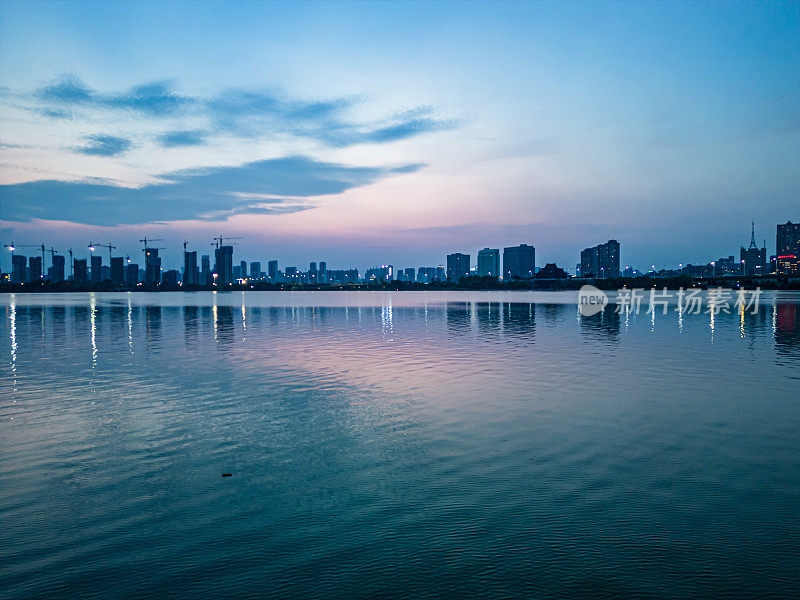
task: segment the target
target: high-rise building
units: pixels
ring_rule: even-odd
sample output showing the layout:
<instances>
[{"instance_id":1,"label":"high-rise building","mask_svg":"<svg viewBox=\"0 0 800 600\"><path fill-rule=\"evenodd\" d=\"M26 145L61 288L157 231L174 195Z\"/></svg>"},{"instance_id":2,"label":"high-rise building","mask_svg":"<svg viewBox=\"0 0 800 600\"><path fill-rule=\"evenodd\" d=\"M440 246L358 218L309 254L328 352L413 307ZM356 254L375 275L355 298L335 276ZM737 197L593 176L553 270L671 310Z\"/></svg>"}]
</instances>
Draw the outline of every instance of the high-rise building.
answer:
<instances>
[{"instance_id":1,"label":"high-rise building","mask_svg":"<svg viewBox=\"0 0 800 600\"><path fill-rule=\"evenodd\" d=\"M500 254L499 249L484 248L478 252L477 259L477 271L479 276L484 277L491 277L498 278L500 275Z\"/></svg>"},{"instance_id":2,"label":"high-rise building","mask_svg":"<svg viewBox=\"0 0 800 600\"><path fill-rule=\"evenodd\" d=\"M795 224L790 221L785 224L781 224L777 225L776 245L776 271L778 274L791 275L800 275L800 223Z\"/></svg>"},{"instance_id":3,"label":"high-rise building","mask_svg":"<svg viewBox=\"0 0 800 600\"><path fill-rule=\"evenodd\" d=\"M12 254L12 262L11 283L24 283L28 280L27 263L27 257L22 255Z\"/></svg>"},{"instance_id":4,"label":"high-rise building","mask_svg":"<svg viewBox=\"0 0 800 600\"><path fill-rule=\"evenodd\" d=\"M250 263L249 275L251 279L261 279L262 275L261 270L261 263L256 261Z\"/></svg>"},{"instance_id":5,"label":"high-rise building","mask_svg":"<svg viewBox=\"0 0 800 600\"><path fill-rule=\"evenodd\" d=\"M767 274L766 251L766 247L762 248L758 248L755 240L754 231L754 221L751 227L751 240L748 248L740 247L740 253L741 271L743 275L750 276L763 274Z\"/></svg>"},{"instance_id":6,"label":"high-rise building","mask_svg":"<svg viewBox=\"0 0 800 600\"><path fill-rule=\"evenodd\" d=\"M244 279L248 277L247 261L240 261L240 278Z\"/></svg>"},{"instance_id":7,"label":"high-rise building","mask_svg":"<svg viewBox=\"0 0 800 600\"><path fill-rule=\"evenodd\" d=\"M42 257L38 256L33 256L29 258L28 275L28 281L31 282L39 281L42 276Z\"/></svg>"},{"instance_id":8,"label":"high-rise building","mask_svg":"<svg viewBox=\"0 0 800 600\"><path fill-rule=\"evenodd\" d=\"M214 271L217 275L216 280L217 285L228 285L234 282L233 273L233 246L227 246L223 245L215 250L215 267Z\"/></svg>"},{"instance_id":9,"label":"high-rise building","mask_svg":"<svg viewBox=\"0 0 800 600\"><path fill-rule=\"evenodd\" d=\"M212 284L212 278L210 262L210 255L202 255L201 259L201 263L200 284L206 286Z\"/></svg>"},{"instance_id":10,"label":"high-rise building","mask_svg":"<svg viewBox=\"0 0 800 600\"><path fill-rule=\"evenodd\" d=\"M534 277L535 273L535 247L524 244L517 246L504 248L503 255L503 276L504 280L520 279L530 279Z\"/></svg>"},{"instance_id":11,"label":"high-rise building","mask_svg":"<svg viewBox=\"0 0 800 600\"><path fill-rule=\"evenodd\" d=\"M92 254L90 258L91 262L91 279L92 283L98 283L103 281L102 276L102 257L98 255Z\"/></svg>"},{"instance_id":12,"label":"high-rise building","mask_svg":"<svg viewBox=\"0 0 800 600\"><path fill-rule=\"evenodd\" d=\"M462 278L469 276L470 268L470 255L461 253L453 253L446 256L447 273L446 271L447 280L453 282L457 282Z\"/></svg>"},{"instance_id":13,"label":"high-rise building","mask_svg":"<svg viewBox=\"0 0 800 600\"><path fill-rule=\"evenodd\" d=\"M317 266L316 262L312 261L309 266L308 275L308 279L309 283L317 283L318 273Z\"/></svg>"},{"instance_id":14,"label":"high-rise building","mask_svg":"<svg viewBox=\"0 0 800 600\"><path fill-rule=\"evenodd\" d=\"M74 281L79 282L84 282L88 280L88 276L87 259L73 259L73 277Z\"/></svg>"},{"instance_id":15,"label":"high-rise building","mask_svg":"<svg viewBox=\"0 0 800 600\"><path fill-rule=\"evenodd\" d=\"M124 279L124 261L123 257L111 257L110 261L110 280L115 283L119 284L123 283Z\"/></svg>"},{"instance_id":16,"label":"high-rise building","mask_svg":"<svg viewBox=\"0 0 800 600\"><path fill-rule=\"evenodd\" d=\"M412 266L411 268L406 268L404 271L404 280L408 282L414 282L415 280L415 270Z\"/></svg>"},{"instance_id":17,"label":"high-rise building","mask_svg":"<svg viewBox=\"0 0 800 600\"><path fill-rule=\"evenodd\" d=\"M125 282L127 286L134 287L139 283L139 268L137 264L133 263L126 264L125 273Z\"/></svg>"},{"instance_id":18,"label":"high-rise building","mask_svg":"<svg viewBox=\"0 0 800 600\"><path fill-rule=\"evenodd\" d=\"M145 248L145 276L144 281L146 285L156 285L161 283L161 259L156 248Z\"/></svg>"},{"instance_id":19,"label":"high-rise building","mask_svg":"<svg viewBox=\"0 0 800 600\"><path fill-rule=\"evenodd\" d=\"M184 251L184 257L183 278L182 282L184 286L196 286L199 282L199 272L197 262L197 251Z\"/></svg>"},{"instance_id":20,"label":"high-rise building","mask_svg":"<svg viewBox=\"0 0 800 600\"><path fill-rule=\"evenodd\" d=\"M278 260L269 260L268 263L268 277L271 282L277 282L278 278Z\"/></svg>"},{"instance_id":21,"label":"high-rise building","mask_svg":"<svg viewBox=\"0 0 800 600\"><path fill-rule=\"evenodd\" d=\"M582 277L605 278L620 277L620 244L615 240L610 240L606 243L593 247L584 249L581 253L580 275Z\"/></svg>"},{"instance_id":22,"label":"high-rise building","mask_svg":"<svg viewBox=\"0 0 800 600\"><path fill-rule=\"evenodd\" d=\"M65 257L61 255L52 254L52 265L48 270L48 280L52 282L60 282L65 280Z\"/></svg>"},{"instance_id":23,"label":"high-rise building","mask_svg":"<svg viewBox=\"0 0 800 600\"><path fill-rule=\"evenodd\" d=\"M325 261L321 261L319 264L319 282L324 283L328 283L327 265Z\"/></svg>"}]
</instances>

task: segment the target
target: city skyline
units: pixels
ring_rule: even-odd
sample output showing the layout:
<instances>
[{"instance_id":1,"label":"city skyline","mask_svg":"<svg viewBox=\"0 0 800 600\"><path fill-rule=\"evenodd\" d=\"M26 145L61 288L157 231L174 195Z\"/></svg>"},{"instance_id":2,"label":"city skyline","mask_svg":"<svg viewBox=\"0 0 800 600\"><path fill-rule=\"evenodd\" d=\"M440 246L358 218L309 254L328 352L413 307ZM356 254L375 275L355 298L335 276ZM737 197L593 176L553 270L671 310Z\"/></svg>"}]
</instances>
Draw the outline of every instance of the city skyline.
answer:
<instances>
[{"instance_id":1,"label":"city skyline","mask_svg":"<svg viewBox=\"0 0 800 600\"><path fill-rule=\"evenodd\" d=\"M540 269L563 270L564 276L600 279L636 276L651 273L671 276L682 273L694 276L736 275L753 276L772 274L795 275L800 274L800 223L788 222L776 224L775 254L767 255L766 239L760 248L756 241L755 222L751 223L750 246L740 246L739 260L730 255L697 263L686 262L659 267L653 264L648 268L621 262L621 244L615 239L582 250L574 270L545 259L543 265L537 264L535 246L526 243L502 247L502 268L500 261L500 248L484 248L478 251L474 261L471 253L449 252L441 263L412 267L389 263L358 266L328 265L327 260L308 260L289 265L273 257L262 258L251 256L234 258L235 247L242 238L219 235L212 238L213 253L204 254L202 250L189 249L189 242L184 240L181 265L165 265L163 251L169 248L153 246L164 241L160 238L141 238L138 242L144 255L141 268L135 254L120 255L117 245L89 242L87 258L83 258L80 250L66 249L71 261L65 262L64 251L45 244L7 243L2 247L10 252L6 272L14 283L38 280L32 273L40 273L41 279L57 282L72 278L74 272L82 273L76 280L99 283L108 279L114 282L156 284L167 276L168 283L206 286L213 284L227 285L243 279L266 279L274 283L339 283L378 280L389 282L393 280L425 282L438 281L456 282L463 277L474 276L505 280L534 278ZM106 249L109 255L108 265L104 264L101 249ZM51 268L47 266L47 252L51 259ZM27 248L34 255L21 254ZM262 262L268 266L266 271L261 269ZM336 274L326 279L325 272ZM4 264L0 260L0 275Z\"/></svg>"},{"instance_id":2,"label":"city skyline","mask_svg":"<svg viewBox=\"0 0 800 600\"><path fill-rule=\"evenodd\" d=\"M547 259L573 271L578 250L612 238L625 243L624 264L665 267L682 262L701 263L725 248L734 253L749 240L747 224L755 219L757 243L772 239L771 224L798 219L800 53L793 34L800 23L797 3L707 5L614 3L505 3L499 7L473 3L289 4L238 3L222 13L203 3L3 3L0 7L0 161L0 237L77 248L89 241L139 239L142 231L166 241L165 260L178 266L183 239L199 251L220 230L241 238L242 255L301 265L312 246L332 264L370 267L360 257L368 254L399 265L440 264L442 252L474 252L529 241ZM178 31L162 27L168 21L182 24Z\"/></svg>"}]
</instances>

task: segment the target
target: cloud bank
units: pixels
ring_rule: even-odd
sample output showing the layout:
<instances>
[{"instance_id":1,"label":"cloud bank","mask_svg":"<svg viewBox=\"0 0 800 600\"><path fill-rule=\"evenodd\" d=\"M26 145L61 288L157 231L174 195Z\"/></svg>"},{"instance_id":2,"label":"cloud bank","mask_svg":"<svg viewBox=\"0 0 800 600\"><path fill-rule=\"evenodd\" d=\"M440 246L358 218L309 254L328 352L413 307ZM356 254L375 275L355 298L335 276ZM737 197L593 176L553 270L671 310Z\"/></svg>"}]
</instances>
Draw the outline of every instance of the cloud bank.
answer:
<instances>
[{"instance_id":1,"label":"cloud bank","mask_svg":"<svg viewBox=\"0 0 800 600\"><path fill-rule=\"evenodd\" d=\"M306 210L316 205L316 197L340 193L394 175L414 172L423 166L416 163L395 167L362 167L316 161L306 157L296 156L252 162L239 166L188 169L161 175L163 182L135 188L118 187L103 181L69 181L47 180L0 186L0 220L28 222L32 219L62 220L90 225L111 226L194 219L215 221L224 220L235 214L282 214ZM276 198L270 196L292 197L294 199Z\"/></svg>"}]
</instances>

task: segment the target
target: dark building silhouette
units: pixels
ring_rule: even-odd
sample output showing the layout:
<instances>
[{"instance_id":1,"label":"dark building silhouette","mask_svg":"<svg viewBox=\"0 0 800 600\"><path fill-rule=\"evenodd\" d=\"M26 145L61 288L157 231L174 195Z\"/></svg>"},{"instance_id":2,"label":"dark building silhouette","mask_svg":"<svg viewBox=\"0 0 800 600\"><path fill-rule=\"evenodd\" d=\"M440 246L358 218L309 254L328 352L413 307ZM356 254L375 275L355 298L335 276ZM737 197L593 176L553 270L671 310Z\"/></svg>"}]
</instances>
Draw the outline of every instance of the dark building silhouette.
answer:
<instances>
[{"instance_id":1,"label":"dark building silhouette","mask_svg":"<svg viewBox=\"0 0 800 600\"><path fill-rule=\"evenodd\" d=\"M179 277L179 270L172 269L164 272L162 276L161 284L167 286L175 287L178 285Z\"/></svg>"},{"instance_id":2,"label":"dark building silhouette","mask_svg":"<svg viewBox=\"0 0 800 600\"><path fill-rule=\"evenodd\" d=\"M198 285L199 274L197 262L197 251L184 251L183 283L186 286L194 286Z\"/></svg>"},{"instance_id":3,"label":"dark building silhouette","mask_svg":"<svg viewBox=\"0 0 800 600\"><path fill-rule=\"evenodd\" d=\"M404 271L404 277L405 281L412 282L416 281L415 280L415 270L412 266L411 268L406 268Z\"/></svg>"},{"instance_id":4,"label":"dark building silhouette","mask_svg":"<svg viewBox=\"0 0 800 600\"><path fill-rule=\"evenodd\" d=\"M448 281L454 282L458 282L461 278L469 276L470 268L470 255L461 253L455 253L447 255L446 260L447 269L446 276Z\"/></svg>"},{"instance_id":5,"label":"dark building silhouette","mask_svg":"<svg viewBox=\"0 0 800 600\"><path fill-rule=\"evenodd\" d=\"M317 263L312 261L309 266L308 277L309 283L317 283L318 277Z\"/></svg>"},{"instance_id":6,"label":"dark building silhouette","mask_svg":"<svg viewBox=\"0 0 800 600\"><path fill-rule=\"evenodd\" d=\"M152 248L147 248L145 251L145 285L158 285L161 281L161 259L158 253L158 249Z\"/></svg>"},{"instance_id":7,"label":"dark building silhouette","mask_svg":"<svg viewBox=\"0 0 800 600\"><path fill-rule=\"evenodd\" d=\"M124 279L124 261L123 257L111 257L110 272L110 280L115 283L119 284L123 283Z\"/></svg>"},{"instance_id":8,"label":"dark building silhouette","mask_svg":"<svg viewBox=\"0 0 800 600\"><path fill-rule=\"evenodd\" d=\"M549 280L564 279L568 278L568 274L554 263L547 263L535 276L537 280Z\"/></svg>"},{"instance_id":9,"label":"dark building silhouette","mask_svg":"<svg viewBox=\"0 0 800 600\"><path fill-rule=\"evenodd\" d=\"M61 255L52 254L52 265L48 270L48 274L47 279L52 282L60 282L65 280L65 257Z\"/></svg>"},{"instance_id":10,"label":"dark building silhouette","mask_svg":"<svg viewBox=\"0 0 800 600\"><path fill-rule=\"evenodd\" d=\"M494 277L496 278L500 276L500 253L499 249L484 248L478 252L477 259L477 272L480 277Z\"/></svg>"},{"instance_id":11,"label":"dark building silhouette","mask_svg":"<svg viewBox=\"0 0 800 600\"><path fill-rule=\"evenodd\" d=\"M29 258L29 263L27 276L27 280L30 282L40 281L42 274L42 258L38 256L33 256Z\"/></svg>"},{"instance_id":12,"label":"dark building silhouette","mask_svg":"<svg viewBox=\"0 0 800 600\"><path fill-rule=\"evenodd\" d=\"M740 253L741 271L744 275L749 276L758 275L767 273L766 248L758 248L755 240L754 231L754 221L751 230L751 240L748 248L740 247Z\"/></svg>"},{"instance_id":13,"label":"dark building silhouette","mask_svg":"<svg viewBox=\"0 0 800 600\"><path fill-rule=\"evenodd\" d=\"M584 277L605 278L616 277L620 277L620 244L615 240L610 240L606 243L593 247L584 249L581 253L580 271L579 276Z\"/></svg>"},{"instance_id":14,"label":"dark building silhouette","mask_svg":"<svg viewBox=\"0 0 800 600\"><path fill-rule=\"evenodd\" d=\"M12 254L12 262L11 283L22 283L26 282L28 274L27 267L27 257L22 255Z\"/></svg>"},{"instance_id":15,"label":"dark building silhouette","mask_svg":"<svg viewBox=\"0 0 800 600\"><path fill-rule=\"evenodd\" d=\"M86 259L74 259L73 264L73 275L74 281L79 282L86 282L88 279L88 267Z\"/></svg>"},{"instance_id":16,"label":"dark building silhouette","mask_svg":"<svg viewBox=\"0 0 800 600\"><path fill-rule=\"evenodd\" d=\"M138 264L132 263L126 265L125 272L125 284L131 287L135 287L139 282L139 269Z\"/></svg>"},{"instance_id":17,"label":"dark building silhouette","mask_svg":"<svg viewBox=\"0 0 800 600\"><path fill-rule=\"evenodd\" d=\"M249 274L250 278L255 279L260 279L262 275L261 270L261 262L251 262L250 265Z\"/></svg>"},{"instance_id":18,"label":"dark building silhouette","mask_svg":"<svg viewBox=\"0 0 800 600\"><path fill-rule=\"evenodd\" d=\"M351 283L356 283L359 279L359 273L358 269L349 269L347 270L331 270L327 271L329 279L329 282L338 284Z\"/></svg>"},{"instance_id":19,"label":"dark building silhouette","mask_svg":"<svg viewBox=\"0 0 800 600\"><path fill-rule=\"evenodd\" d=\"M247 262L245 261L241 261L240 264L240 278L247 278L248 276Z\"/></svg>"},{"instance_id":20,"label":"dark building silhouette","mask_svg":"<svg viewBox=\"0 0 800 600\"><path fill-rule=\"evenodd\" d=\"M423 283L430 283L445 280L445 270L443 266L438 266L436 267L419 267L417 273L417 281Z\"/></svg>"},{"instance_id":21,"label":"dark building silhouette","mask_svg":"<svg viewBox=\"0 0 800 600\"><path fill-rule=\"evenodd\" d=\"M268 262L268 277L270 281L274 283L278 280L278 260L272 260Z\"/></svg>"},{"instance_id":22,"label":"dark building silhouette","mask_svg":"<svg viewBox=\"0 0 800 600\"><path fill-rule=\"evenodd\" d=\"M319 282L325 283L328 281L327 266L325 261L321 261L319 264Z\"/></svg>"},{"instance_id":23,"label":"dark building silhouette","mask_svg":"<svg viewBox=\"0 0 800 600\"><path fill-rule=\"evenodd\" d=\"M785 224L781 224L777 225L776 241L776 273L786 275L800 275L800 223L795 224L790 221Z\"/></svg>"},{"instance_id":24,"label":"dark building silhouette","mask_svg":"<svg viewBox=\"0 0 800 600\"><path fill-rule=\"evenodd\" d=\"M533 277L535 273L535 247L526 244L522 244L514 247L505 247L503 253L503 276L505 280L518 279L529 279Z\"/></svg>"},{"instance_id":25,"label":"dark building silhouette","mask_svg":"<svg viewBox=\"0 0 800 600\"><path fill-rule=\"evenodd\" d=\"M102 256L92 254L90 258L91 270L90 275L92 283L97 283L102 281Z\"/></svg>"},{"instance_id":26,"label":"dark building silhouette","mask_svg":"<svg viewBox=\"0 0 800 600\"><path fill-rule=\"evenodd\" d=\"M233 246L221 246L215 250L215 267L214 271L217 275L216 282L219 285L228 285L234 282L233 273Z\"/></svg>"},{"instance_id":27,"label":"dark building silhouette","mask_svg":"<svg viewBox=\"0 0 800 600\"><path fill-rule=\"evenodd\" d=\"M202 255L201 260L201 267L199 283L202 285L210 285L212 282L212 275L210 263L210 255Z\"/></svg>"}]
</instances>

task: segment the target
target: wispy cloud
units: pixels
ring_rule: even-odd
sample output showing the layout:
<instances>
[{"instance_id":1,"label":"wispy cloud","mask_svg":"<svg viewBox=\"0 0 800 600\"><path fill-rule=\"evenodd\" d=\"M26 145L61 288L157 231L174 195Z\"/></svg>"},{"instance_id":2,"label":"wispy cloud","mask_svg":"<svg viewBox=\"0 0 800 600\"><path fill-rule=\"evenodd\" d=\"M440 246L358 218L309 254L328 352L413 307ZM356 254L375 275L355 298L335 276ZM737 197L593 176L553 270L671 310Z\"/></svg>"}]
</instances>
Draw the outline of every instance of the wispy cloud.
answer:
<instances>
[{"instance_id":1,"label":"wispy cloud","mask_svg":"<svg viewBox=\"0 0 800 600\"><path fill-rule=\"evenodd\" d=\"M74 75L65 75L41 88L28 97L17 95L30 104L29 109L49 119L67 119L93 121L98 111L125 112L160 122L190 118L204 122L204 130L175 128L158 136L155 141L164 148L203 144L216 133L247 139L260 139L284 136L312 140L331 147L343 147L365 143L388 143L436 131L451 129L460 125L458 120L435 117L432 107L422 106L372 122L358 122L349 115L361 100L355 97L310 100L291 97L271 90L226 89L211 97L181 95L170 81L159 81L136 86L119 93L105 93L92 89Z\"/></svg>"},{"instance_id":2,"label":"wispy cloud","mask_svg":"<svg viewBox=\"0 0 800 600\"><path fill-rule=\"evenodd\" d=\"M164 133L158 138L158 142L164 147L168 148L201 145L205 143L206 139L206 132L199 130L177 130Z\"/></svg>"},{"instance_id":3,"label":"wispy cloud","mask_svg":"<svg viewBox=\"0 0 800 600\"><path fill-rule=\"evenodd\" d=\"M87 145L74 149L79 153L96 156L111 157L125 153L131 148L132 143L129 139L115 136L98 134L85 137Z\"/></svg>"},{"instance_id":4,"label":"wispy cloud","mask_svg":"<svg viewBox=\"0 0 800 600\"><path fill-rule=\"evenodd\" d=\"M47 105L44 110L50 110L53 116L58 116L59 112L64 113L64 108L76 108L85 107L99 109L131 110L152 117L160 117L172 115L189 106L194 100L179 95L173 91L170 83L163 81L136 86L123 93L105 94L91 89L78 78L73 75L66 75L37 91L35 97Z\"/></svg>"},{"instance_id":5,"label":"wispy cloud","mask_svg":"<svg viewBox=\"0 0 800 600\"><path fill-rule=\"evenodd\" d=\"M3 219L10 221L29 221L34 218L67 221L92 225L117 225L193 219L223 220L234 214L274 214L300 211L315 207L316 197L344 192L391 176L418 170L422 165L408 164L397 167L363 167L321 162L297 156L249 163L240 166L191 169L162 174L162 183L133 188L120 187L101 181L67 181L47 180L0 186L0 200L3 206ZM262 195L287 197L265 199Z\"/></svg>"}]
</instances>

